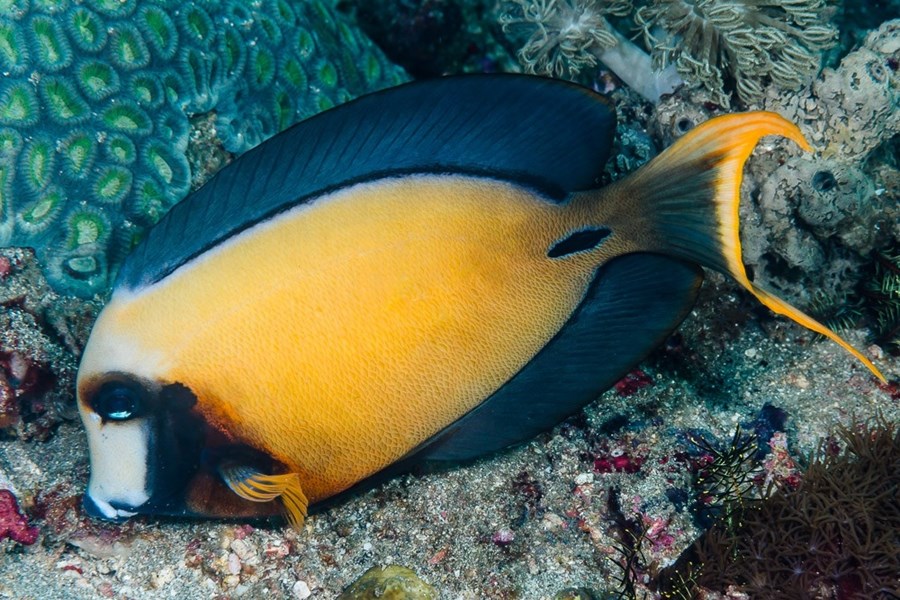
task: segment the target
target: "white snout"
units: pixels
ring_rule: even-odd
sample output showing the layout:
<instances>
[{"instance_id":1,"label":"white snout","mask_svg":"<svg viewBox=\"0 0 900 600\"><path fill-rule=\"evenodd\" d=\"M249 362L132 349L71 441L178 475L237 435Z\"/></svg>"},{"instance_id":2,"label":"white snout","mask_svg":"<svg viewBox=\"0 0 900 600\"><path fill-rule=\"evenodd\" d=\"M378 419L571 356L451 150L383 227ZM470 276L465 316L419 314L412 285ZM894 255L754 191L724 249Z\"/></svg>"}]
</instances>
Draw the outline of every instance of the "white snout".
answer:
<instances>
[{"instance_id":1,"label":"white snout","mask_svg":"<svg viewBox=\"0 0 900 600\"><path fill-rule=\"evenodd\" d=\"M104 423L96 413L88 412L83 419L87 431L91 466L91 473L87 493L104 515L111 519L134 516L135 512L114 508L111 503L137 508L149 500L148 482L148 450L150 443L150 427L146 419L137 419L121 422L108 421Z\"/></svg>"}]
</instances>

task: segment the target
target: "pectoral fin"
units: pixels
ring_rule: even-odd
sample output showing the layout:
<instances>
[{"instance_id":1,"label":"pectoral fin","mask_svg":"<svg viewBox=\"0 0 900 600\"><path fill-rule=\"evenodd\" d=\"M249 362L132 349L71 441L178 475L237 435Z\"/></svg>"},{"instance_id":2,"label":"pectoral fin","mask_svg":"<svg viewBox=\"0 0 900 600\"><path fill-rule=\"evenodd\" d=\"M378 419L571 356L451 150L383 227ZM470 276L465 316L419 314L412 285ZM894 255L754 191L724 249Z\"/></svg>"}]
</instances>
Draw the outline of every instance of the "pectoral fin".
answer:
<instances>
[{"instance_id":1,"label":"pectoral fin","mask_svg":"<svg viewBox=\"0 0 900 600\"><path fill-rule=\"evenodd\" d=\"M283 505L286 517L293 528L300 530L308 513L308 500L303 491L297 473L291 473L272 475L264 474L250 467L238 464L223 464L218 469L219 473L223 480L233 492L243 499L254 502L268 502L280 499Z\"/></svg>"}]
</instances>

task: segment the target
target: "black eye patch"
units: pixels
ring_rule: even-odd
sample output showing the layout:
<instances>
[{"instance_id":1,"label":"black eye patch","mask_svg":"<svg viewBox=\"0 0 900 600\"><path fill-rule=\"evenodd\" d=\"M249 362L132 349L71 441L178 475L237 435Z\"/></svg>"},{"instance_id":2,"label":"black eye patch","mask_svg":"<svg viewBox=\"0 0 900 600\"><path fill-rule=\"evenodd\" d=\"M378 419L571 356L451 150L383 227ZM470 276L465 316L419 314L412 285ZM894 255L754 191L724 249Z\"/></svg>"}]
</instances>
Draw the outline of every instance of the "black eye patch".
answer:
<instances>
[{"instance_id":1,"label":"black eye patch","mask_svg":"<svg viewBox=\"0 0 900 600\"><path fill-rule=\"evenodd\" d=\"M606 228L591 228L574 232L552 246L547 252L547 256L551 258L557 258L580 252L590 250L596 248L612 231Z\"/></svg>"}]
</instances>

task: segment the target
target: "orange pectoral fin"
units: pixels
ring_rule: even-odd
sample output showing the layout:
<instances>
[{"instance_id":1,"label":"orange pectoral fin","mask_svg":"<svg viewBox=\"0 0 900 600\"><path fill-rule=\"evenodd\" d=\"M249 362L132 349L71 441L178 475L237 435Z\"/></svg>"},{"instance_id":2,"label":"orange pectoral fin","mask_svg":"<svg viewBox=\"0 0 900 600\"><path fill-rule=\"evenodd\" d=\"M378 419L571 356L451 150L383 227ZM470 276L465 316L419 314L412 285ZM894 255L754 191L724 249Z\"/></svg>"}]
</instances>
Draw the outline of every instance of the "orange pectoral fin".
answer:
<instances>
[{"instance_id":1,"label":"orange pectoral fin","mask_svg":"<svg viewBox=\"0 0 900 600\"><path fill-rule=\"evenodd\" d=\"M293 528L299 530L302 526L308 513L308 500L303 491L297 473L270 475L260 473L252 469L237 465L224 465L219 468L219 472L225 482L232 491L243 499L255 502L269 502L277 499L281 500L286 517Z\"/></svg>"}]
</instances>

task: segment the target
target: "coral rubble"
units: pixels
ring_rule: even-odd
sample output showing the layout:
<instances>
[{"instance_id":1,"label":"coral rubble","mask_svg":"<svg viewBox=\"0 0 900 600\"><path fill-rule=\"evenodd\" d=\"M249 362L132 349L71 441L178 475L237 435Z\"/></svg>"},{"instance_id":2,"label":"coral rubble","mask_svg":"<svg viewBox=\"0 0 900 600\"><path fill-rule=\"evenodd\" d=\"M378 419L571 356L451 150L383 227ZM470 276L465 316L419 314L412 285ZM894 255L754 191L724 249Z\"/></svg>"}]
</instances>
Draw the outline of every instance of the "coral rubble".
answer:
<instances>
[{"instance_id":1,"label":"coral rubble","mask_svg":"<svg viewBox=\"0 0 900 600\"><path fill-rule=\"evenodd\" d=\"M87 339L89 329L99 309L99 303L71 298L60 297L49 288L39 268L33 251L29 249L0 249L0 329L3 333L0 344L0 435L30 439L45 439L61 420L75 417L73 390L77 365L76 358Z\"/></svg>"},{"instance_id":2,"label":"coral rubble","mask_svg":"<svg viewBox=\"0 0 900 600\"><path fill-rule=\"evenodd\" d=\"M404 76L366 39L335 14L327 2L205 0L186 4L172 0L132 0L117 2L90 0L83 2L4 3L0 21L0 99L0 246L34 246L53 286L86 297L106 289L117 266L138 237L190 189L191 175L185 155L189 136L189 115L215 113L217 133L228 152L240 153L296 121L362 93L398 83Z\"/></svg>"},{"instance_id":3,"label":"coral rubble","mask_svg":"<svg viewBox=\"0 0 900 600\"><path fill-rule=\"evenodd\" d=\"M373 567L366 572L339 596L339 600L365 600L383 598L398 600L432 600L437 598L437 592L433 587L424 582L411 570L400 566L391 565L384 567Z\"/></svg>"}]
</instances>

